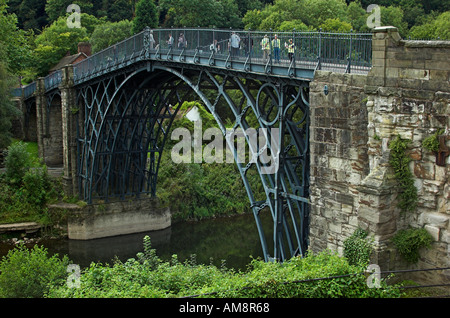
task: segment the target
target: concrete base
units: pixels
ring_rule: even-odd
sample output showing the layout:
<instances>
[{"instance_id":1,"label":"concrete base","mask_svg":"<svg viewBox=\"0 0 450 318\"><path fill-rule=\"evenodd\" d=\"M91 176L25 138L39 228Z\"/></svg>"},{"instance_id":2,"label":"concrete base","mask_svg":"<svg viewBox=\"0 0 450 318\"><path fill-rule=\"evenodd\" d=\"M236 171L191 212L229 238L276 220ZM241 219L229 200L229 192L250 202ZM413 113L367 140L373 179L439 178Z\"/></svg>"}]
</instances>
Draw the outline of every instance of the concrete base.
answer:
<instances>
[{"instance_id":1,"label":"concrete base","mask_svg":"<svg viewBox=\"0 0 450 318\"><path fill-rule=\"evenodd\" d=\"M161 208L157 199L149 198L134 200L89 205L82 208L70 211L68 215L68 238L74 240L88 240L107 237L165 229L171 226L171 215L169 207Z\"/></svg>"}]
</instances>

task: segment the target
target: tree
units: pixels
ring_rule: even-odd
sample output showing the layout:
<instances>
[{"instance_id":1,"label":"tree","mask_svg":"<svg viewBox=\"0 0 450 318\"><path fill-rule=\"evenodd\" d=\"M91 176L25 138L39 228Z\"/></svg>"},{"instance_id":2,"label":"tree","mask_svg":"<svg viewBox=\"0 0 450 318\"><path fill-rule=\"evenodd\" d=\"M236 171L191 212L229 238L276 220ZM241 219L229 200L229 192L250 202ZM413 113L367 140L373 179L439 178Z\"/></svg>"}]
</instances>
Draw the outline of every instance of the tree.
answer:
<instances>
[{"instance_id":1,"label":"tree","mask_svg":"<svg viewBox=\"0 0 450 318\"><path fill-rule=\"evenodd\" d=\"M107 22L103 24L98 25L92 35L90 39L92 45L92 49L94 53L106 48L133 35L132 30L133 23L127 20L116 22Z\"/></svg>"},{"instance_id":2,"label":"tree","mask_svg":"<svg viewBox=\"0 0 450 318\"><path fill-rule=\"evenodd\" d=\"M349 22L353 27L355 31L364 32L370 31L369 30L369 28L366 23L367 21L368 14L365 9L363 9L361 4L360 1L354 1L349 4L347 8L347 16L349 20Z\"/></svg>"},{"instance_id":3,"label":"tree","mask_svg":"<svg viewBox=\"0 0 450 318\"><path fill-rule=\"evenodd\" d=\"M267 30L271 28L278 31L283 23L284 24L289 21L297 21L305 23L305 18L306 4L305 0L278 0L271 4L267 5L263 10L252 10L247 12L243 18L243 22L246 28L250 28L254 30Z\"/></svg>"},{"instance_id":4,"label":"tree","mask_svg":"<svg viewBox=\"0 0 450 318\"><path fill-rule=\"evenodd\" d=\"M242 22L238 6L235 0L161 0L160 3L161 12L166 12L164 19L164 24L167 28L171 26L178 27L197 27L236 28L242 28Z\"/></svg>"},{"instance_id":5,"label":"tree","mask_svg":"<svg viewBox=\"0 0 450 318\"><path fill-rule=\"evenodd\" d=\"M347 6L344 0L305 0L305 9L301 14L301 18L304 23L317 29L323 23L328 19L334 19L336 18L342 21L348 22L347 11Z\"/></svg>"},{"instance_id":6,"label":"tree","mask_svg":"<svg viewBox=\"0 0 450 318\"><path fill-rule=\"evenodd\" d=\"M403 37L407 36L406 35L408 26L406 22L404 21L403 16L403 11L401 8L392 6L386 7L381 6L380 9L381 21L381 25L384 26L393 26L397 28L398 28L399 34Z\"/></svg>"},{"instance_id":7,"label":"tree","mask_svg":"<svg viewBox=\"0 0 450 318\"><path fill-rule=\"evenodd\" d=\"M66 17L60 17L48 27L43 30L41 34L36 37L36 48L34 51L35 70L39 76L46 76L50 68L58 63L62 57L64 57L67 53L74 54L77 52L77 47L79 42L89 41L87 30L82 24L82 28L69 28L67 25L67 21Z\"/></svg>"},{"instance_id":8,"label":"tree","mask_svg":"<svg viewBox=\"0 0 450 318\"><path fill-rule=\"evenodd\" d=\"M124 20L131 20L133 17L133 8L131 3L127 0L115 0L110 6L107 11L107 15L110 22L116 22Z\"/></svg>"},{"instance_id":9,"label":"tree","mask_svg":"<svg viewBox=\"0 0 450 318\"><path fill-rule=\"evenodd\" d=\"M134 34L139 33L147 27L154 28L158 26L159 19L159 15L158 10L153 0L140 0L136 5L136 13L135 11L136 16L133 20L133 26L132 30Z\"/></svg>"},{"instance_id":10,"label":"tree","mask_svg":"<svg viewBox=\"0 0 450 318\"><path fill-rule=\"evenodd\" d=\"M21 27L27 30L32 29L36 31L41 30L47 23L47 19L48 19L47 15L45 11L45 2L41 0L22 0L22 1L19 7L19 11L17 12L17 16L20 17Z\"/></svg>"},{"instance_id":11,"label":"tree","mask_svg":"<svg viewBox=\"0 0 450 318\"><path fill-rule=\"evenodd\" d=\"M11 96L12 78L8 73L6 67L2 61L0 61L0 149L4 149L10 145L11 141L11 135L10 130L12 126L11 121L14 117L21 115L19 111L13 104Z\"/></svg>"},{"instance_id":12,"label":"tree","mask_svg":"<svg viewBox=\"0 0 450 318\"><path fill-rule=\"evenodd\" d=\"M311 30L309 27L300 20L292 20L288 21L283 21L280 26L279 25L278 31L293 31L294 29L297 31L306 31Z\"/></svg>"},{"instance_id":13,"label":"tree","mask_svg":"<svg viewBox=\"0 0 450 318\"><path fill-rule=\"evenodd\" d=\"M441 14L435 19L430 19L429 22L419 25L413 26L408 34L411 38L416 39L433 39L450 40L450 10Z\"/></svg>"},{"instance_id":14,"label":"tree","mask_svg":"<svg viewBox=\"0 0 450 318\"><path fill-rule=\"evenodd\" d=\"M25 31L18 29L18 20L16 14L7 14L7 6L5 0L0 0L0 61L4 61L10 73L17 75L23 75L24 69L29 66L29 60L31 56L31 43L30 38Z\"/></svg>"},{"instance_id":15,"label":"tree","mask_svg":"<svg viewBox=\"0 0 450 318\"><path fill-rule=\"evenodd\" d=\"M68 5L75 4L80 6L81 13L93 14L92 13L93 4L87 0L47 0L45 7L45 11L49 18L49 22L51 23L55 21L62 16L66 16Z\"/></svg>"},{"instance_id":16,"label":"tree","mask_svg":"<svg viewBox=\"0 0 450 318\"><path fill-rule=\"evenodd\" d=\"M328 19L323 22L319 27L324 31L341 32L350 32L353 28L351 24L347 22L341 21L341 20L337 18L335 19Z\"/></svg>"}]
</instances>

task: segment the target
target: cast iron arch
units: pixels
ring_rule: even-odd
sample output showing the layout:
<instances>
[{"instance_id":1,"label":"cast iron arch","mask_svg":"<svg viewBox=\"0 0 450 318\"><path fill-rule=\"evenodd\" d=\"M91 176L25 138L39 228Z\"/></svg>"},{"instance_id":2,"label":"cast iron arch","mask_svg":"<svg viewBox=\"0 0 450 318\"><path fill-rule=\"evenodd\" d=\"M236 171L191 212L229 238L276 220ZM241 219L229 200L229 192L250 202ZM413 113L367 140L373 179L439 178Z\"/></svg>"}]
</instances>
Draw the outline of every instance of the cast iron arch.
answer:
<instances>
[{"instance_id":1,"label":"cast iron arch","mask_svg":"<svg viewBox=\"0 0 450 318\"><path fill-rule=\"evenodd\" d=\"M234 119L233 129L241 128L249 148L255 145L250 143L252 137L248 132L250 127L266 133L267 146L251 150L259 155L265 151L278 151L278 169L272 173L264 173L265 165L260 160L244 163L235 160L250 201L250 206L255 217L265 259L284 260L297 255L304 255L308 245L309 217L309 111L307 82L274 82L269 79L244 78L228 72L220 73L205 69L178 69L157 64L151 67L147 65L128 74L119 74L92 82L78 89L78 101L82 107L80 114L83 121L79 126L79 154L78 168L80 192L85 200L90 203L97 198L107 200L116 197L124 199L128 196L155 195L157 176L162 152L172 124L183 102L190 100L193 92L213 115L224 137L228 131L219 109L225 105ZM261 225L261 213L270 210L274 225L273 238L273 255L269 251L266 235ZM264 198L254 196L255 185L249 183L247 175L252 169L258 173L264 190ZM233 141L228 139L228 144L237 160L237 150ZM272 138L276 129L281 132L277 138Z\"/></svg>"}]
</instances>

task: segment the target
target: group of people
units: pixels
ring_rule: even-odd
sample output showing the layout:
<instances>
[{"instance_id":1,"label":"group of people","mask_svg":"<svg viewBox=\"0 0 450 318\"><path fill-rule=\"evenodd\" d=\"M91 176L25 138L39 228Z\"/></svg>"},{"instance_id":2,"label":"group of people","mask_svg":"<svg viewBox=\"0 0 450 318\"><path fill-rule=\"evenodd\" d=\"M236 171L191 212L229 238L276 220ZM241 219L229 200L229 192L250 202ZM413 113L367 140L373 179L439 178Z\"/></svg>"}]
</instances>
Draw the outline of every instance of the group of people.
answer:
<instances>
[{"instance_id":1,"label":"group of people","mask_svg":"<svg viewBox=\"0 0 450 318\"><path fill-rule=\"evenodd\" d=\"M281 42L276 33L271 42L267 34L262 38L260 43L263 54L263 60L266 61L269 59L271 49L273 49L273 59L275 63L280 63L280 58ZM253 38L248 39L246 36L243 42L236 32L233 32L228 42L228 46L231 56L234 57L239 56L239 52L241 48L244 48L247 56L253 47ZM288 42L284 42L284 46L288 54L289 60L292 61L294 56L295 48L292 38ZM183 33L180 33L177 44L177 49L183 49L187 48L187 41ZM215 39L210 46L210 50L216 53L220 52L220 45ZM175 41L171 33L169 34L167 42L169 49L172 49ZM153 30L150 33L150 48L153 49L155 42L153 35Z\"/></svg>"},{"instance_id":2,"label":"group of people","mask_svg":"<svg viewBox=\"0 0 450 318\"><path fill-rule=\"evenodd\" d=\"M271 42L269 38L266 34L262 39L260 43L263 54L263 60L266 61L269 59L271 49L273 49L273 58L275 63L280 63L280 58L281 42L276 33L273 38ZM240 37L233 31L229 41L229 45L231 56L238 56L241 43ZM284 46L288 53L289 60L292 61L294 56L295 48L292 38L288 42L284 42ZM251 38L249 43L244 43L244 48L246 51L246 55L248 54L253 46L253 39Z\"/></svg>"},{"instance_id":3,"label":"group of people","mask_svg":"<svg viewBox=\"0 0 450 318\"><path fill-rule=\"evenodd\" d=\"M178 43L177 45L178 49L182 49L187 47L187 41L183 33L180 33L179 37L178 38ZM169 34L168 40L166 42L168 45L169 49L173 49L174 39L172 35L173 34Z\"/></svg>"},{"instance_id":4,"label":"group of people","mask_svg":"<svg viewBox=\"0 0 450 318\"><path fill-rule=\"evenodd\" d=\"M271 47L273 50L274 56L273 58L275 63L280 63L280 56L281 42L277 35L275 33L274 37L270 43L270 41L267 35L265 35L261 41L261 47L263 51L263 60L266 61L269 59L270 51ZM289 39L288 43L284 42L284 46L286 49L288 53L289 60L292 61L294 56L295 47L292 39Z\"/></svg>"}]
</instances>

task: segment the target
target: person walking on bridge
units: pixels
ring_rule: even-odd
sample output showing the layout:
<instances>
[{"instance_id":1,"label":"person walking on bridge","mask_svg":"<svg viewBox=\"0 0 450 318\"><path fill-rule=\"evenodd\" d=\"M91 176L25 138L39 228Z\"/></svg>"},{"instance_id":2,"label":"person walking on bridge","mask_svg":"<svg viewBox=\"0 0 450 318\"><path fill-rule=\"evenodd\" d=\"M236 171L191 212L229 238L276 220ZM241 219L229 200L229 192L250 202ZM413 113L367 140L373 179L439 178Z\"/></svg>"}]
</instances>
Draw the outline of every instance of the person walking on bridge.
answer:
<instances>
[{"instance_id":1,"label":"person walking on bridge","mask_svg":"<svg viewBox=\"0 0 450 318\"><path fill-rule=\"evenodd\" d=\"M267 33L261 41L261 45L263 52L263 60L266 61L268 60L270 52L270 42L268 37L267 35Z\"/></svg>"},{"instance_id":2,"label":"person walking on bridge","mask_svg":"<svg viewBox=\"0 0 450 318\"><path fill-rule=\"evenodd\" d=\"M182 50L182 49L187 47L187 42L185 38L183 33L180 33L180 35L178 39L178 48Z\"/></svg>"},{"instance_id":3,"label":"person walking on bridge","mask_svg":"<svg viewBox=\"0 0 450 318\"><path fill-rule=\"evenodd\" d=\"M173 49L172 48L174 41L174 37L173 39L172 34L169 34L169 38L168 38L167 42L169 49Z\"/></svg>"},{"instance_id":4,"label":"person walking on bridge","mask_svg":"<svg viewBox=\"0 0 450 318\"><path fill-rule=\"evenodd\" d=\"M230 44L231 50L231 55L232 57L240 55L239 54L239 50L241 38L234 32L232 32L232 33L229 44Z\"/></svg>"},{"instance_id":5,"label":"person walking on bridge","mask_svg":"<svg viewBox=\"0 0 450 318\"><path fill-rule=\"evenodd\" d=\"M274 51L274 59L276 63L280 63L280 38L279 40L276 33L272 42L272 47Z\"/></svg>"}]
</instances>

